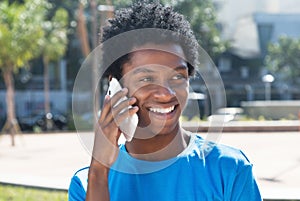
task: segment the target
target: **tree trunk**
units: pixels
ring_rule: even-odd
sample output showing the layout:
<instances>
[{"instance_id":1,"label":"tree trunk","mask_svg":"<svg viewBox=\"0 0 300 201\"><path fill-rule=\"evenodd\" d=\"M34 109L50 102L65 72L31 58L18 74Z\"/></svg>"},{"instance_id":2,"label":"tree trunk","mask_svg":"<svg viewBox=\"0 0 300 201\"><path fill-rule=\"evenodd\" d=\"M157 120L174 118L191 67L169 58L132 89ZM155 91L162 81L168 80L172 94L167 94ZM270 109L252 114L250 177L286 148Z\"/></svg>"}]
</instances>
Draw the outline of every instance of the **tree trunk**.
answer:
<instances>
[{"instance_id":1,"label":"tree trunk","mask_svg":"<svg viewBox=\"0 0 300 201\"><path fill-rule=\"evenodd\" d=\"M86 23L84 13L84 8L82 4L82 3L79 2L78 15L78 17L77 22L78 20L77 30L80 42L81 42L82 51L84 56L87 57L89 54L91 50L88 39L88 36L86 28Z\"/></svg>"},{"instance_id":2,"label":"tree trunk","mask_svg":"<svg viewBox=\"0 0 300 201\"><path fill-rule=\"evenodd\" d=\"M16 120L15 108L14 93L15 95L14 84L13 73L11 69L6 69L4 70L3 71L3 76L7 91L6 92L6 99L7 113L7 117L3 130L4 131L8 132L11 136L11 145L14 146L15 146L15 135L18 133L20 133L20 130L17 119Z\"/></svg>"},{"instance_id":3,"label":"tree trunk","mask_svg":"<svg viewBox=\"0 0 300 201\"><path fill-rule=\"evenodd\" d=\"M92 60L93 60L92 69L93 67L92 81L92 85L94 93L94 111L97 115L100 108L100 97L99 99L100 94L98 86L99 72L97 62L97 58L93 57ZM97 12L97 4L95 0L90 0L90 5L92 17L91 18L91 22L92 48L94 49L97 47L98 43L98 35L97 31L98 23L97 17L98 19ZM94 130L98 126L97 121L98 123L98 119L94 118Z\"/></svg>"},{"instance_id":4,"label":"tree trunk","mask_svg":"<svg viewBox=\"0 0 300 201\"><path fill-rule=\"evenodd\" d=\"M44 67L44 106L46 118L45 125L46 123L45 128L47 130L52 130L53 128L52 116L48 115L51 114L50 97L49 93L50 93L49 73L49 61L44 55L43 59Z\"/></svg>"}]
</instances>

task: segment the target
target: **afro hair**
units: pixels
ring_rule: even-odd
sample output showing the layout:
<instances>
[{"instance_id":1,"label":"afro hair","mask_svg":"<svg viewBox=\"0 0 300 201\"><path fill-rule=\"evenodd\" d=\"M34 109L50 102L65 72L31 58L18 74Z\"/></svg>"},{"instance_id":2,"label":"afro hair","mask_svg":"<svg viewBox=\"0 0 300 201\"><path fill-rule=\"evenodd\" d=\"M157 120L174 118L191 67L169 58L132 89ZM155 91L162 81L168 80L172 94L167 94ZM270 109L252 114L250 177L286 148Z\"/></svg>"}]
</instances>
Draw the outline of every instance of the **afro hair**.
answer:
<instances>
[{"instance_id":1,"label":"afro hair","mask_svg":"<svg viewBox=\"0 0 300 201\"><path fill-rule=\"evenodd\" d=\"M121 80L122 74L122 65L130 59L130 53L135 47L139 47L147 43L161 44L174 43L181 46L188 62L188 69L189 75L193 75L195 69L194 66L197 65L198 51L197 52L198 44L188 21L184 17L184 16L174 11L171 7L162 5L158 2L151 2L147 1L139 1L133 4L129 7L120 9L115 12L115 17L109 20L109 25L105 26L102 33L103 53L103 65L108 67L104 75L105 76L111 75ZM116 40L114 44L105 45L105 42L112 38L121 34L137 30L134 36L136 38L130 42L121 42ZM111 58L111 55L115 53L115 48L122 48L126 54L116 59L112 62L106 58ZM149 29L146 33L142 31L139 34L138 30L144 30ZM166 32L162 32L161 30L166 30ZM160 37L152 37L157 36L158 33Z\"/></svg>"}]
</instances>

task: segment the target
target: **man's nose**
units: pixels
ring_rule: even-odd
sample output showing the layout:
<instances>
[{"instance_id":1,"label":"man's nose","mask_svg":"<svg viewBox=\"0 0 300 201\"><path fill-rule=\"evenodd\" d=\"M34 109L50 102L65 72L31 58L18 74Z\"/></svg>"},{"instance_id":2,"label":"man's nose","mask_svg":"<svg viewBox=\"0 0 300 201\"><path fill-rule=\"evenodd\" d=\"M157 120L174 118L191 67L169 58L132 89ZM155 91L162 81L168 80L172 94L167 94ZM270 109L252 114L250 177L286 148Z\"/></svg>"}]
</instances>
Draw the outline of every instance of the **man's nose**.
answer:
<instances>
[{"instance_id":1,"label":"man's nose","mask_svg":"<svg viewBox=\"0 0 300 201\"><path fill-rule=\"evenodd\" d=\"M175 92L169 84L165 83L163 84L157 85L156 88L154 95L155 96L153 97L159 101L169 101L174 98L176 94Z\"/></svg>"}]
</instances>

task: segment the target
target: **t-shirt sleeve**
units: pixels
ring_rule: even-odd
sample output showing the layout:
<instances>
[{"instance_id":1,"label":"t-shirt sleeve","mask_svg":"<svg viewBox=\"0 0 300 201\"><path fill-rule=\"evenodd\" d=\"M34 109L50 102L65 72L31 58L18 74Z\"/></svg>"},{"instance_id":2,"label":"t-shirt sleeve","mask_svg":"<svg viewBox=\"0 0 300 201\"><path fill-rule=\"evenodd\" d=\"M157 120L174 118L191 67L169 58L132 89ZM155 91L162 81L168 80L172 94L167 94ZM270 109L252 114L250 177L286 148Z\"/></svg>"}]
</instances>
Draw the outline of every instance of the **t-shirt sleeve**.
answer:
<instances>
[{"instance_id":1,"label":"t-shirt sleeve","mask_svg":"<svg viewBox=\"0 0 300 201\"><path fill-rule=\"evenodd\" d=\"M236 177L233 184L231 197L230 201L239 201L243 200L254 201L262 201L261 195L255 178L253 172L253 166L250 162L247 164L242 165L244 166L239 167Z\"/></svg>"},{"instance_id":2,"label":"t-shirt sleeve","mask_svg":"<svg viewBox=\"0 0 300 201\"><path fill-rule=\"evenodd\" d=\"M68 201L85 201L87 185L88 172L88 168L84 168L75 173L71 180L68 192Z\"/></svg>"},{"instance_id":3,"label":"t-shirt sleeve","mask_svg":"<svg viewBox=\"0 0 300 201\"><path fill-rule=\"evenodd\" d=\"M85 194L86 194L84 189L79 178L76 176L74 176L71 181L68 193L68 200L71 201L84 201L85 199Z\"/></svg>"},{"instance_id":4,"label":"t-shirt sleeve","mask_svg":"<svg viewBox=\"0 0 300 201\"><path fill-rule=\"evenodd\" d=\"M68 201L84 201L85 199L86 193L79 178L76 176L74 176L71 180L71 181L68 192Z\"/></svg>"}]
</instances>

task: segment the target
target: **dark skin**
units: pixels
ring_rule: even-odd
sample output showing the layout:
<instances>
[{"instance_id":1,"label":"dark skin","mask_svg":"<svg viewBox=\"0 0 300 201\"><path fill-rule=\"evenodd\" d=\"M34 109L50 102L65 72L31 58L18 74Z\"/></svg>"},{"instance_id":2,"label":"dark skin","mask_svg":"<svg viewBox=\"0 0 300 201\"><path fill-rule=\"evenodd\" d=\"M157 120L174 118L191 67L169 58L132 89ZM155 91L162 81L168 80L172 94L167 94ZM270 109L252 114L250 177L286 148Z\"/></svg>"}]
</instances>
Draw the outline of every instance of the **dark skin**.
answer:
<instances>
[{"instance_id":1,"label":"dark skin","mask_svg":"<svg viewBox=\"0 0 300 201\"><path fill-rule=\"evenodd\" d=\"M139 118L139 123L133 139L125 144L128 153L134 157L145 160L155 161L168 159L176 156L185 149L189 141L189 136L181 128L179 122L179 118L187 100L189 84L188 81L189 77L187 64L184 58L183 50L179 45L173 44L156 45L154 44L147 44L134 50L139 50L132 53L129 61L122 66L122 72L123 76L121 83L126 88L117 93L112 97L106 97L104 103L99 121L99 129L96 131L92 162L91 162L86 200L109 200L108 178L109 168L115 161L119 153L118 142L121 132L117 124L127 117L136 113ZM130 98L115 106L118 100L126 95ZM129 105L134 106L128 110ZM125 108L125 112L119 113Z\"/></svg>"}]
</instances>

